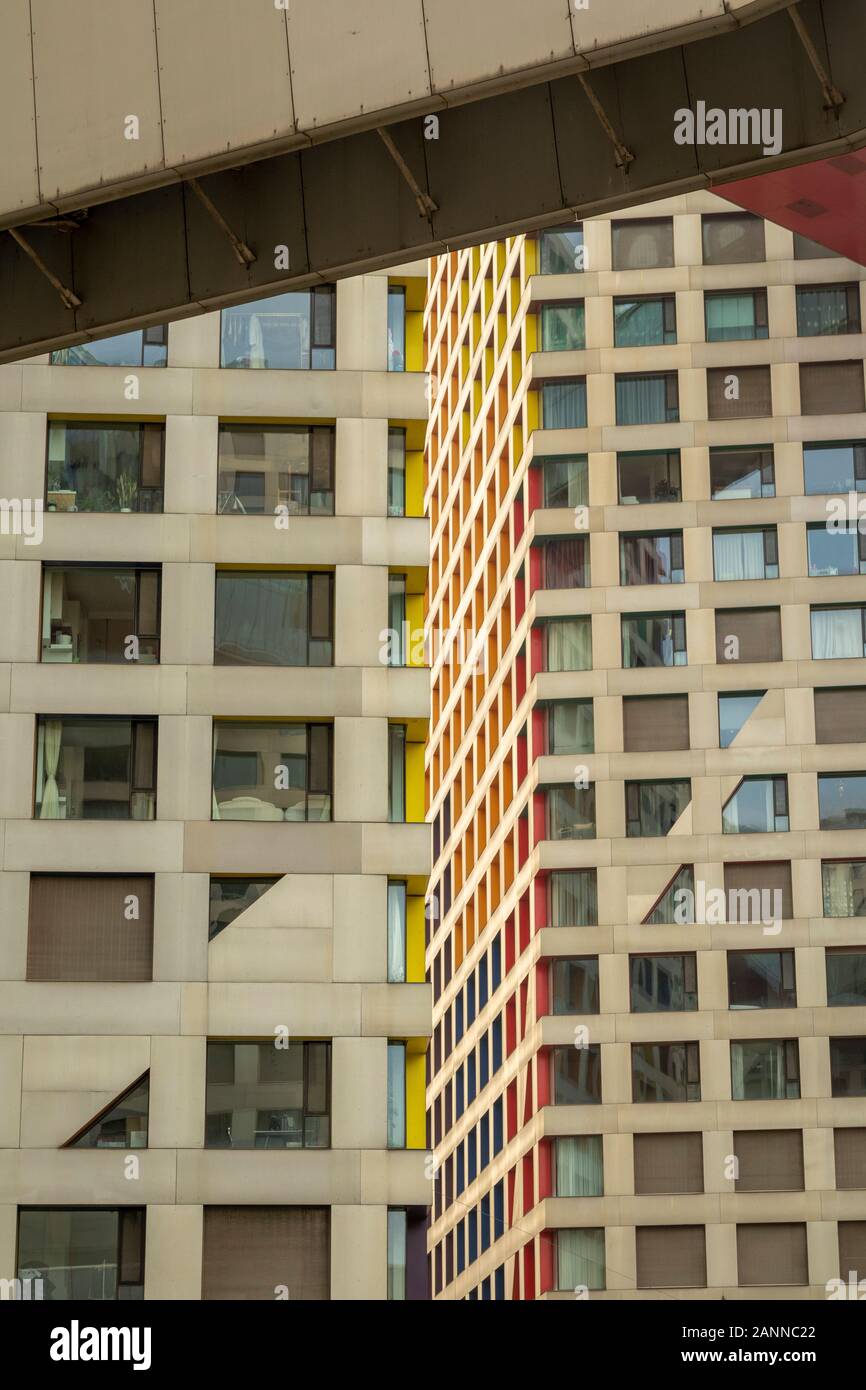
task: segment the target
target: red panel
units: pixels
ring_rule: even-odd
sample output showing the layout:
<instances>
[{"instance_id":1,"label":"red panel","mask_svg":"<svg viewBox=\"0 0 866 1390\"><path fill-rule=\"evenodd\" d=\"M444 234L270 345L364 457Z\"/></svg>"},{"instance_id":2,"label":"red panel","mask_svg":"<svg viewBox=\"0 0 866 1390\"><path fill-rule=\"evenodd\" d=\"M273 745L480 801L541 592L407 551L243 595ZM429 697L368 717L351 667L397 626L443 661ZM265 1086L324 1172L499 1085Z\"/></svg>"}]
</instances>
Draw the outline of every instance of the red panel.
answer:
<instances>
[{"instance_id":1,"label":"red panel","mask_svg":"<svg viewBox=\"0 0 866 1390\"><path fill-rule=\"evenodd\" d=\"M528 948L531 936L530 905L528 892L525 892L521 898L518 905L519 935L519 950L521 954ZM524 1034L525 1036L526 1016L525 998L524 996L523 1009Z\"/></svg>"},{"instance_id":2,"label":"red panel","mask_svg":"<svg viewBox=\"0 0 866 1390\"><path fill-rule=\"evenodd\" d=\"M537 963L535 983L536 995L536 1017L541 1018L549 1013L549 963L546 959Z\"/></svg>"},{"instance_id":3,"label":"red panel","mask_svg":"<svg viewBox=\"0 0 866 1390\"><path fill-rule=\"evenodd\" d=\"M521 815L518 821L518 847L519 869L527 862L529 855L529 822L527 816Z\"/></svg>"},{"instance_id":4,"label":"red panel","mask_svg":"<svg viewBox=\"0 0 866 1390\"><path fill-rule=\"evenodd\" d=\"M820 160L731 183L713 185L713 191L731 202L819 243L860 264L866 264L866 149L828 159Z\"/></svg>"},{"instance_id":5,"label":"red panel","mask_svg":"<svg viewBox=\"0 0 866 1390\"><path fill-rule=\"evenodd\" d=\"M535 706L532 711L532 721L531 725L532 737L532 754L533 762L539 757L544 755L546 745L545 712L543 708Z\"/></svg>"},{"instance_id":6,"label":"red panel","mask_svg":"<svg viewBox=\"0 0 866 1390\"><path fill-rule=\"evenodd\" d=\"M544 660L543 630L541 626L534 626L530 633L530 679L543 670Z\"/></svg>"},{"instance_id":7,"label":"red panel","mask_svg":"<svg viewBox=\"0 0 866 1390\"><path fill-rule=\"evenodd\" d=\"M510 1057L513 1053L516 1047L516 998L513 996L506 1001L506 1056ZM513 1137L510 1132L508 1137Z\"/></svg>"},{"instance_id":8,"label":"red panel","mask_svg":"<svg viewBox=\"0 0 866 1390\"><path fill-rule=\"evenodd\" d=\"M535 1300L535 1254L533 1245L529 1242L523 1251L523 1297L527 1300Z\"/></svg>"},{"instance_id":9,"label":"red panel","mask_svg":"<svg viewBox=\"0 0 866 1390\"><path fill-rule=\"evenodd\" d=\"M534 883L534 916L536 933L544 928L547 923L547 872L537 874Z\"/></svg>"},{"instance_id":10,"label":"red panel","mask_svg":"<svg viewBox=\"0 0 866 1390\"><path fill-rule=\"evenodd\" d=\"M538 1109L550 1104L550 1083L551 1061L550 1054L546 1052L540 1052L537 1058L537 1077Z\"/></svg>"},{"instance_id":11,"label":"red panel","mask_svg":"<svg viewBox=\"0 0 866 1390\"><path fill-rule=\"evenodd\" d=\"M539 1201L553 1195L552 1168L552 1158L553 1144L551 1140L547 1139L540 1142L539 1147Z\"/></svg>"},{"instance_id":12,"label":"red panel","mask_svg":"<svg viewBox=\"0 0 866 1390\"><path fill-rule=\"evenodd\" d=\"M515 946L515 927L513 915L507 919L505 929L505 974L507 975L514 966L516 957Z\"/></svg>"},{"instance_id":13,"label":"red panel","mask_svg":"<svg viewBox=\"0 0 866 1390\"><path fill-rule=\"evenodd\" d=\"M531 546L529 555L530 594L543 588L543 554L540 546Z\"/></svg>"},{"instance_id":14,"label":"red panel","mask_svg":"<svg viewBox=\"0 0 866 1390\"><path fill-rule=\"evenodd\" d=\"M554 1267L555 1237L552 1232L542 1232L539 1241L539 1294L556 1290L556 1283Z\"/></svg>"},{"instance_id":15,"label":"red panel","mask_svg":"<svg viewBox=\"0 0 866 1390\"><path fill-rule=\"evenodd\" d=\"M528 487L529 507L530 515L534 510L543 507L542 474L541 467L531 467L528 471Z\"/></svg>"},{"instance_id":16,"label":"red panel","mask_svg":"<svg viewBox=\"0 0 866 1390\"><path fill-rule=\"evenodd\" d=\"M534 1187L533 1154L531 1151L522 1158L523 1196L523 1214L526 1215L535 1206Z\"/></svg>"},{"instance_id":17,"label":"red panel","mask_svg":"<svg viewBox=\"0 0 866 1390\"><path fill-rule=\"evenodd\" d=\"M517 1134L517 1093L516 1082L512 1081L508 1086L506 1098L507 1118L507 1137L510 1142ZM513 1187L510 1199L513 1203ZM513 1173L509 1175L512 1181ZM513 1004L513 1000L508 1002Z\"/></svg>"}]
</instances>

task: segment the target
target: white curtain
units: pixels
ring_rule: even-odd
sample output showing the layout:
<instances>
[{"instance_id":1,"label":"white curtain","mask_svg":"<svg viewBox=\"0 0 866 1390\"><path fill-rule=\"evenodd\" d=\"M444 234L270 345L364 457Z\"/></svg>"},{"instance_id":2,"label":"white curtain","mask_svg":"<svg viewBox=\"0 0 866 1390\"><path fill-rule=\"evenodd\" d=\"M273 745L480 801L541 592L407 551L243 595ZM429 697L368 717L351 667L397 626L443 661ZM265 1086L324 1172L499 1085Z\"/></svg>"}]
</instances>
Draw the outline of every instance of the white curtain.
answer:
<instances>
[{"instance_id":1,"label":"white curtain","mask_svg":"<svg viewBox=\"0 0 866 1390\"><path fill-rule=\"evenodd\" d=\"M60 818L60 809L59 791L56 776L58 770L62 736L62 722L58 720L48 720L41 727L43 743L43 771L44 777L40 810L40 818L47 819Z\"/></svg>"},{"instance_id":2,"label":"white curtain","mask_svg":"<svg viewBox=\"0 0 866 1390\"><path fill-rule=\"evenodd\" d=\"M549 621L546 625L546 669L550 671L583 670L591 669L592 661L592 644L591 623L590 619Z\"/></svg>"},{"instance_id":3,"label":"white curtain","mask_svg":"<svg viewBox=\"0 0 866 1390\"><path fill-rule=\"evenodd\" d=\"M732 1099L744 1099L744 1062L742 1045L738 1043L733 1043L731 1049Z\"/></svg>"},{"instance_id":4,"label":"white curtain","mask_svg":"<svg viewBox=\"0 0 866 1390\"><path fill-rule=\"evenodd\" d=\"M751 532L717 533L714 537L715 580L739 580L760 579L764 578L764 537L761 531Z\"/></svg>"},{"instance_id":5,"label":"white curtain","mask_svg":"<svg viewBox=\"0 0 866 1390\"><path fill-rule=\"evenodd\" d=\"M638 424L664 422L667 417L666 405L667 401L666 379L662 376L631 377L616 380L616 415L618 424Z\"/></svg>"},{"instance_id":6,"label":"white curtain","mask_svg":"<svg viewBox=\"0 0 866 1390\"><path fill-rule=\"evenodd\" d=\"M864 653L861 611L857 609L839 609L833 610L813 611L811 616L812 634L812 659L834 659L862 657Z\"/></svg>"},{"instance_id":7,"label":"white curtain","mask_svg":"<svg viewBox=\"0 0 866 1390\"><path fill-rule=\"evenodd\" d=\"M388 982L406 982L406 889L404 884L392 883L388 885L387 962Z\"/></svg>"},{"instance_id":8,"label":"white curtain","mask_svg":"<svg viewBox=\"0 0 866 1390\"><path fill-rule=\"evenodd\" d=\"M595 925L597 921L597 889L595 872L590 870L554 871L550 877L550 913L552 926L572 926Z\"/></svg>"},{"instance_id":9,"label":"white curtain","mask_svg":"<svg viewBox=\"0 0 866 1390\"><path fill-rule=\"evenodd\" d=\"M823 885L824 915L830 917L850 917L854 915L854 887L851 865L847 863L825 863L822 867Z\"/></svg>"},{"instance_id":10,"label":"white curtain","mask_svg":"<svg viewBox=\"0 0 866 1390\"><path fill-rule=\"evenodd\" d=\"M559 1137L556 1141L556 1196L561 1197L603 1196L603 1145L601 1135L572 1137Z\"/></svg>"},{"instance_id":11,"label":"white curtain","mask_svg":"<svg viewBox=\"0 0 866 1390\"><path fill-rule=\"evenodd\" d=\"M558 1274L558 1288L562 1290L579 1288L599 1289L604 1287L605 1259L604 1230L600 1229L562 1229L557 1234Z\"/></svg>"}]
</instances>

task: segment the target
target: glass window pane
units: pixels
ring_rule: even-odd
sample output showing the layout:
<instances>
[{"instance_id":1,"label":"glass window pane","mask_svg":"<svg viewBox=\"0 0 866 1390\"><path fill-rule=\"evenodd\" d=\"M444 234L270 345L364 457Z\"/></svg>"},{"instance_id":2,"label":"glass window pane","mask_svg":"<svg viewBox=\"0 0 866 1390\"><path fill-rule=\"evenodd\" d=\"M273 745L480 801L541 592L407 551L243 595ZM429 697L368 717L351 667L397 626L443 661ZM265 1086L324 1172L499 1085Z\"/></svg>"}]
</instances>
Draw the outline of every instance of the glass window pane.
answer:
<instances>
[{"instance_id":1,"label":"glass window pane","mask_svg":"<svg viewBox=\"0 0 866 1390\"><path fill-rule=\"evenodd\" d=\"M402 1210L389 1209L387 1220L387 1296L389 1300L404 1300L406 1296L406 1260L407 1214Z\"/></svg>"},{"instance_id":2,"label":"glass window pane","mask_svg":"<svg viewBox=\"0 0 866 1390\"><path fill-rule=\"evenodd\" d=\"M407 975L406 942L407 916L407 892L405 883L389 882L387 894L387 977L390 982L405 982Z\"/></svg>"},{"instance_id":3,"label":"glass window pane","mask_svg":"<svg viewBox=\"0 0 866 1390\"><path fill-rule=\"evenodd\" d=\"M819 825L821 830L866 829L866 774L854 774L818 775Z\"/></svg>"},{"instance_id":4,"label":"glass window pane","mask_svg":"<svg viewBox=\"0 0 866 1390\"><path fill-rule=\"evenodd\" d=\"M619 488L620 502L624 504L680 501L680 460L678 452L620 453L618 459Z\"/></svg>"},{"instance_id":5,"label":"glass window pane","mask_svg":"<svg viewBox=\"0 0 866 1390\"><path fill-rule=\"evenodd\" d=\"M543 351L582 350L585 346L584 304L579 303L546 304L541 307L541 343Z\"/></svg>"},{"instance_id":6,"label":"glass window pane","mask_svg":"<svg viewBox=\"0 0 866 1390\"><path fill-rule=\"evenodd\" d=\"M600 1290L605 1288L605 1234L603 1228L593 1229L564 1229L557 1232L557 1288L561 1290Z\"/></svg>"},{"instance_id":7,"label":"glass window pane","mask_svg":"<svg viewBox=\"0 0 866 1390\"><path fill-rule=\"evenodd\" d=\"M328 336L333 340L331 295L323 296L313 290L292 291L266 299L223 309L221 319L221 367L230 368L308 369L334 366L332 346L326 347ZM316 347L323 350L323 360L312 361L312 321L314 294L316 306Z\"/></svg>"},{"instance_id":8,"label":"glass window pane","mask_svg":"<svg viewBox=\"0 0 866 1390\"><path fill-rule=\"evenodd\" d=\"M804 480L806 495L832 494L837 493L844 494L850 491L866 491L866 441L853 443L803 444Z\"/></svg>"},{"instance_id":9,"label":"glass window pane","mask_svg":"<svg viewBox=\"0 0 866 1390\"><path fill-rule=\"evenodd\" d=\"M811 609L812 655L814 660L857 658L864 656L864 632L863 611L859 608Z\"/></svg>"},{"instance_id":10,"label":"glass window pane","mask_svg":"<svg viewBox=\"0 0 866 1390\"><path fill-rule=\"evenodd\" d=\"M388 343L388 371L406 371L406 309L405 288L401 286L388 286L388 321L387 325Z\"/></svg>"},{"instance_id":11,"label":"glass window pane","mask_svg":"<svg viewBox=\"0 0 866 1390\"><path fill-rule=\"evenodd\" d=\"M554 1014L597 1014L599 1010L599 969L597 957L555 960L552 966L552 993Z\"/></svg>"},{"instance_id":12,"label":"glass window pane","mask_svg":"<svg viewBox=\"0 0 866 1390\"><path fill-rule=\"evenodd\" d=\"M555 1141L556 1173L556 1197L590 1197L603 1195L604 1188L603 1155L603 1144L601 1134L569 1137L558 1137Z\"/></svg>"},{"instance_id":13,"label":"glass window pane","mask_svg":"<svg viewBox=\"0 0 866 1390\"><path fill-rule=\"evenodd\" d=\"M697 1007L695 955L663 955L651 954L632 956L630 962L631 984L631 1008L633 1012L659 1012L693 1010Z\"/></svg>"},{"instance_id":14,"label":"glass window pane","mask_svg":"<svg viewBox=\"0 0 866 1390\"><path fill-rule=\"evenodd\" d=\"M720 748L728 748L762 700L765 692L737 692L732 694L720 694L718 698L719 710Z\"/></svg>"},{"instance_id":15,"label":"glass window pane","mask_svg":"<svg viewBox=\"0 0 866 1390\"><path fill-rule=\"evenodd\" d=\"M388 1077L387 1112L387 1144L389 1148L404 1148L406 1144L406 1051L405 1044L401 1042L389 1042L387 1049Z\"/></svg>"},{"instance_id":16,"label":"glass window pane","mask_svg":"<svg viewBox=\"0 0 866 1390\"><path fill-rule=\"evenodd\" d=\"M544 493L544 506L548 508L563 507L572 508L583 505L588 505L588 464L586 455L573 455L538 460L543 472Z\"/></svg>"},{"instance_id":17,"label":"glass window pane","mask_svg":"<svg viewBox=\"0 0 866 1390\"><path fill-rule=\"evenodd\" d=\"M583 428L587 425L586 404L586 380L574 381L542 383L542 428L549 429Z\"/></svg>"},{"instance_id":18,"label":"glass window pane","mask_svg":"<svg viewBox=\"0 0 866 1390\"><path fill-rule=\"evenodd\" d=\"M540 234L540 274L567 274L584 270L584 253L583 230L581 225L545 230Z\"/></svg>"},{"instance_id":19,"label":"glass window pane","mask_svg":"<svg viewBox=\"0 0 866 1390\"><path fill-rule=\"evenodd\" d=\"M591 618L580 618L548 621L544 624L546 671L584 670L591 669L592 661Z\"/></svg>"}]
</instances>

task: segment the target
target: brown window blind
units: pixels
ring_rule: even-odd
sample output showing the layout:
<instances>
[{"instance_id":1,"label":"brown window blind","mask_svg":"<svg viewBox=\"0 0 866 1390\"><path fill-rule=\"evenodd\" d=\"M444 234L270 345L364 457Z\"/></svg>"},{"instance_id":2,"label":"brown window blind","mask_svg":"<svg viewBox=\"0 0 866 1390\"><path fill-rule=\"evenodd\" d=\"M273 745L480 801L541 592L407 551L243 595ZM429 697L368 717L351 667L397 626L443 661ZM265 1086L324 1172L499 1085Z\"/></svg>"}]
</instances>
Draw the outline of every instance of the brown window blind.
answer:
<instances>
[{"instance_id":1,"label":"brown window blind","mask_svg":"<svg viewBox=\"0 0 866 1390\"><path fill-rule=\"evenodd\" d=\"M740 1287L779 1285L803 1285L808 1283L808 1267L805 1223L756 1223L737 1225L738 1282Z\"/></svg>"},{"instance_id":2,"label":"brown window blind","mask_svg":"<svg viewBox=\"0 0 866 1390\"><path fill-rule=\"evenodd\" d=\"M857 361L800 364L800 381L801 415L828 415L838 413L863 412L866 408L864 389L863 362Z\"/></svg>"},{"instance_id":3,"label":"brown window blind","mask_svg":"<svg viewBox=\"0 0 866 1390\"><path fill-rule=\"evenodd\" d=\"M744 608L729 610L717 609L715 617L716 629L716 659L719 664L749 663L782 660L782 650L780 612L778 608ZM738 643L736 647L727 640L734 636Z\"/></svg>"},{"instance_id":4,"label":"brown window blind","mask_svg":"<svg viewBox=\"0 0 866 1390\"><path fill-rule=\"evenodd\" d=\"M273 1300L278 1286L285 1286L292 1301L330 1299L330 1217L328 1209L293 1206L211 1206L204 1209L202 1300Z\"/></svg>"},{"instance_id":5,"label":"brown window blind","mask_svg":"<svg viewBox=\"0 0 866 1390\"><path fill-rule=\"evenodd\" d=\"M142 427L141 486L148 488L159 488L162 484L163 460L165 429L163 425L145 424Z\"/></svg>"},{"instance_id":6,"label":"brown window blind","mask_svg":"<svg viewBox=\"0 0 866 1390\"><path fill-rule=\"evenodd\" d=\"M837 1128L834 1132L836 1180L836 1189L858 1189L866 1187L866 1128L855 1127Z\"/></svg>"},{"instance_id":7,"label":"brown window blind","mask_svg":"<svg viewBox=\"0 0 866 1390\"><path fill-rule=\"evenodd\" d=\"M706 1287L706 1262L705 1231L703 1226L645 1226L636 1229L637 1288L675 1288Z\"/></svg>"},{"instance_id":8,"label":"brown window blind","mask_svg":"<svg viewBox=\"0 0 866 1390\"><path fill-rule=\"evenodd\" d=\"M710 419L752 418L772 416L771 374L769 366L711 368L707 370L708 415ZM736 393L733 399L727 399L726 391L730 394L732 390ZM732 384L731 378L737 379Z\"/></svg>"},{"instance_id":9,"label":"brown window blind","mask_svg":"<svg viewBox=\"0 0 866 1390\"><path fill-rule=\"evenodd\" d=\"M623 701L623 720L624 748L625 752L680 750L690 748L688 695L680 695L641 697L626 697Z\"/></svg>"},{"instance_id":10,"label":"brown window blind","mask_svg":"<svg viewBox=\"0 0 866 1390\"><path fill-rule=\"evenodd\" d=\"M838 1226L839 1264L839 1276L846 1281L850 1272L854 1272L857 1279L866 1278L866 1221L839 1221Z\"/></svg>"},{"instance_id":11,"label":"brown window blind","mask_svg":"<svg viewBox=\"0 0 866 1390\"><path fill-rule=\"evenodd\" d=\"M754 215L743 213L704 215L702 221L703 264L714 265L765 261L765 241L763 220Z\"/></svg>"},{"instance_id":12,"label":"brown window blind","mask_svg":"<svg viewBox=\"0 0 866 1390\"><path fill-rule=\"evenodd\" d=\"M27 980L100 981L148 981L152 979L153 937L153 876L103 875L31 875L27 967ZM137 899L137 918L127 916L136 909L130 898Z\"/></svg>"},{"instance_id":13,"label":"brown window blind","mask_svg":"<svg viewBox=\"0 0 866 1390\"><path fill-rule=\"evenodd\" d=\"M612 262L614 270L638 269L673 266L673 223L671 218L654 219L633 219L612 222Z\"/></svg>"},{"instance_id":14,"label":"brown window blind","mask_svg":"<svg viewBox=\"0 0 866 1390\"><path fill-rule=\"evenodd\" d=\"M776 901L772 895L777 891L781 893L782 920L790 920L793 916L791 866L789 861L768 862L762 861L751 861L739 863L725 863L724 868L724 878L726 902L732 892L757 891L770 893L769 904L772 909ZM735 920L729 911L728 920Z\"/></svg>"},{"instance_id":15,"label":"brown window blind","mask_svg":"<svg viewBox=\"0 0 866 1390\"><path fill-rule=\"evenodd\" d=\"M814 689L814 702L816 743L854 743L864 740L866 733L866 686L829 689Z\"/></svg>"},{"instance_id":16,"label":"brown window blind","mask_svg":"<svg viewBox=\"0 0 866 1390\"><path fill-rule=\"evenodd\" d=\"M804 1189L804 1173L802 1131L796 1130L751 1130L734 1132L734 1153L738 1161L736 1191L799 1191Z\"/></svg>"},{"instance_id":17,"label":"brown window blind","mask_svg":"<svg viewBox=\"0 0 866 1390\"><path fill-rule=\"evenodd\" d=\"M636 1194L674 1194L704 1191L703 1171L702 1134L697 1133L680 1133L634 1134L634 1189Z\"/></svg>"}]
</instances>

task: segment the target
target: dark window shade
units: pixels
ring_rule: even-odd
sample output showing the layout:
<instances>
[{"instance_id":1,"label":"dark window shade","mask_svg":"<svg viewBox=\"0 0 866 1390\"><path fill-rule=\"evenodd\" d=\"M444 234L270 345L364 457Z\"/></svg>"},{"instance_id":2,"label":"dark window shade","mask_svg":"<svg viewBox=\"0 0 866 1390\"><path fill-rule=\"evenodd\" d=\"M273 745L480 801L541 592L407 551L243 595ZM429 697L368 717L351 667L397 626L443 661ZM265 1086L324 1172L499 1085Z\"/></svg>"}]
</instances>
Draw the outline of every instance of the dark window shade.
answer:
<instances>
[{"instance_id":1,"label":"dark window shade","mask_svg":"<svg viewBox=\"0 0 866 1390\"><path fill-rule=\"evenodd\" d=\"M766 891L771 894L779 891L781 895L783 920L790 920L793 916L791 865L789 861L769 862L755 860L741 863L725 863L724 868L724 881L727 901L731 892L742 891ZM771 906L775 900L772 896L770 900Z\"/></svg>"},{"instance_id":2,"label":"dark window shade","mask_svg":"<svg viewBox=\"0 0 866 1390\"><path fill-rule=\"evenodd\" d=\"M708 419L752 418L772 416L771 374L769 366L751 366L713 369L707 369ZM738 396L734 399L727 399L725 393L729 377L737 377Z\"/></svg>"},{"instance_id":3,"label":"dark window shade","mask_svg":"<svg viewBox=\"0 0 866 1390\"><path fill-rule=\"evenodd\" d=\"M141 469L140 474L141 486L145 488L161 488L162 482L165 430L164 425L144 424L142 430Z\"/></svg>"},{"instance_id":4,"label":"dark window shade","mask_svg":"<svg viewBox=\"0 0 866 1390\"><path fill-rule=\"evenodd\" d=\"M802 1132L797 1130L738 1131L734 1133L734 1152L739 1164L736 1191L799 1191L804 1189L804 1170Z\"/></svg>"},{"instance_id":5,"label":"dark window shade","mask_svg":"<svg viewBox=\"0 0 866 1390\"><path fill-rule=\"evenodd\" d=\"M751 214L741 213L705 215L702 220L703 263L709 265L760 262L765 261L765 244L763 220Z\"/></svg>"},{"instance_id":6,"label":"dark window shade","mask_svg":"<svg viewBox=\"0 0 866 1390\"><path fill-rule=\"evenodd\" d=\"M637 1288L675 1288L706 1287L706 1252L704 1226L648 1226L636 1228Z\"/></svg>"},{"instance_id":7,"label":"dark window shade","mask_svg":"<svg viewBox=\"0 0 866 1390\"><path fill-rule=\"evenodd\" d=\"M285 1286L292 1301L330 1299L330 1215L328 1209L284 1206L242 1206L238 1207L204 1207L202 1300L273 1300L278 1286Z\"/></svg>"},{"instance_id":8,"label":"dark window shade","mask_svg":"<svg viewBox=\"0 0 866 1390\"><path fill-rule=\"evenodd\" d=\"M814 702L816 743L855 743L863 740L866 729L866 686L830 689L814 689Z\"/></svg>"},{"instance_id":9,"label":"dark window shade","mask_svg":"<svg viewBox=\"0 0 866 1390\"><path fill-rule=\"evenodd\" d=\"M866 1128L853 1127L849 1128L839 1128L834 1131L836 1187L841 1190L858 1189L866 1187Z\"/></svg>"},{"instance_id":10,"label":"dark window shade","mask_svg":"<svg viewBox=\"0 0 866 1390\"><path fill-rule=\"evenodd\" d=\"M782 660L780 609L745 608L730 610L717 609L715 614L717 659L720 664L734 664L735 660L748 663ZM734 635L739 641L739 653L736 659L725 655L726 640Z\"/></svg>"},{"instance_id":11,"label":"dark window shade","mask_svg":"<svg viewBox=\"0 0 866 1390\"><path fill-rule=\"evenodd\" d=\"M690 748L688 695L646 697L626 697L623 702L624 751L629 752L681 750Z\"/></svg>"},{"instance_id":12,"label":"dark window shade","mask_svg":"<svg viewBox=\"0 0 866 1390\"><path fill-rule=\"evenodd\" d=\"M30 883L30 908L27 965L27 980L102 981L148 981L152 980L154 880L152 876L74 875L32 875ZM125 900L132 895L138 899L138 919L127 920Z\"/></svg>"},{"instance_id":13,"label":"dark window shade","mask_svg":"<svg viewBox=\"0 0 866 1390\"><path fill-rule=\"evenodd\" d=\"M680 1133L634 1134L634 1189L636 1194L674 1194L700 1192L704 1191L703 1170L702 1135L697 1133Z\"/></svg>"},{"instance_id":14,"label":"dark window shade","mask_svg":"<svg viewBox=\"0 0 866 1390\"><path fill-rule=\"evenodd\" d=\"M740 1287L756 1286L803 1285L808 1284L808 1262L805 1224L793 1223L757 1223L737 1225L738 1282Z\"/></svg>"},{"instance_id":15,"label":"dark window shade","mask_svg":"<svg viewBox=\"0 0 866 1390\"><path fill-rule=\"evenodd\" d=\"M856 1278L866 1278L866 1221L839 1221L838 1226L839 1260L839 1274L842 1279L847 1281L850 1272L854 1272Z\"/></svg>"},{"instance_id":16,"label":"dark window shade","mask_svg":"<svg viewBox=\"0 0 866 1390\"><path fill-rule=\"evenodd\" d=\"M864 392L863 362L857 361L800 364L800 381L801 415L829 415L837 413L863 412L866 408Z\"/></svg>"},{"instance_id":17,"label":"dark window shade","mask_svg":"<svg viewBox=\"0 0 866 1390\"><path fill-rule=\"evenodd\" d=\"M635 219L612 222L612 264L614 270L638 269L673 266L673 223L671 218L655 219Z\"/></svg>"}]
</instances>

